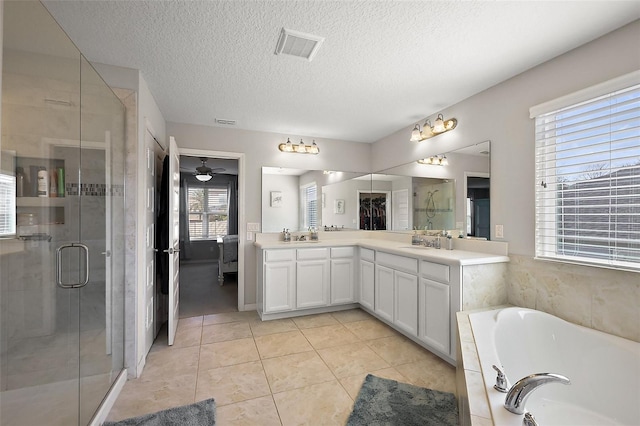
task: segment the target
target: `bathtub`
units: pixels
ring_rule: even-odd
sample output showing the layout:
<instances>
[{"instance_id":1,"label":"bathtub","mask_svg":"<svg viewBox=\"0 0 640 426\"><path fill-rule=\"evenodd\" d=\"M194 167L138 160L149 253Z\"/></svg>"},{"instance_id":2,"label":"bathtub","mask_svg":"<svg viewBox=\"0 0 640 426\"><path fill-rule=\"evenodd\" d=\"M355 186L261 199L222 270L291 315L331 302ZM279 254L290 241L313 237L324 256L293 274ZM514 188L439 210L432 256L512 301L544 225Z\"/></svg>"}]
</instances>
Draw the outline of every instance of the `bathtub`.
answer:
<instances>
[{"instance_id":1,"label":"bathtub","mask_svg":"<svg viewBox=\"0 0 640 426\"><path fill-rule=\"evenodd\" d=\"M551 383L538 388L528 398L525 409L533 414L540 426L563 425L640 425L640 343L635 342L576 325L542 312L523 308L507 308L469 314L487 395L494 424L501 426L521 426L523 416L510 413L503 406L506 394L494 390L496 374L491 365L503 366L510 386L523 377L535 373L557 373L568 377L571 381L570 385Z\"/></svg>"}]
</instances>

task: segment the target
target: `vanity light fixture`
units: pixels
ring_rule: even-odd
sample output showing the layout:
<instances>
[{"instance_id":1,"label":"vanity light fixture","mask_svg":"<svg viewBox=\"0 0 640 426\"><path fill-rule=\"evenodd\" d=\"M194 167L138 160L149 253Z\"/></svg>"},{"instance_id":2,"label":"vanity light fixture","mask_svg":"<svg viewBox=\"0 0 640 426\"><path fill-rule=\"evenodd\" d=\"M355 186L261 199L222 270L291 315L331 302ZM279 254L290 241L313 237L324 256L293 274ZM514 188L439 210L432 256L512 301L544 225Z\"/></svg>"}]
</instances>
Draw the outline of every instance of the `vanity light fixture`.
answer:
<instances>
[{"instance_id":1,"label":"vanity light fixture","mask_svg":"<svg viewBox=\"0 0 640 426\"><path fill-rule=\"evenodd\" d=\"M299 144L295 144L291 143L290 139L288 138L286 143L281 143L278 147L280 151L284 152L288 152L306 154L314 154L314 155L319 153L319 149L317 145L314 140L311 145L305 145L302 139L301 139Z\"/></svg>"},{"instance_id":2,"label":"vanity light fixture","mask_svg":"<svg viewBox=\"0 0 640 426\"><path fill-rule=\"evenodd\" d=\"M449 164L446 155L435 155L437 156L432 156L427 158L421 159L417 161L418 164L433 165L446 166Z\"/></svg>"},{"instance_id":3,"label":"vanity light fixture","mask_svg":"<svg viewBox=\"0 0 640 426\"><path fill-rule=\"evenodd\" d=\"M457 125L457 119L453 118L445 120L444 119L442 114L438 114L433 127L431 124L430 120L427 119L421 129L419 124L416 124L411 135L410 141L415 142L419 142L449 131L454 129Z\"/></svg>"}]
</instances>

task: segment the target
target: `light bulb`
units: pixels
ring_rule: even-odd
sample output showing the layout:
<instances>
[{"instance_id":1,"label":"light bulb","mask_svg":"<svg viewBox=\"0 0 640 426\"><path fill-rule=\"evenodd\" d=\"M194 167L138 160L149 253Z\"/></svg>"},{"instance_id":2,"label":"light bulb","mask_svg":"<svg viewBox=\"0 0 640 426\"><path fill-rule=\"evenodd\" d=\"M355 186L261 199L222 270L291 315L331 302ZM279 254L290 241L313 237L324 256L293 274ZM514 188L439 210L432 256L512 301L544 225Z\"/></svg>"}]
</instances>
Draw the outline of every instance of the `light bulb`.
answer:
<instances>
[{"instance_id":1,"label":"light bulb","mask_svg":"<svg viewBox=\"0 0 640 426\"><path fill-rule=\"evenodd\" d=\"M433 133L441 133L445 131L446 130L445 128L442 114L438 114L437 118L433 127Z\"/></svg>"},{"instance_id":2,"label":"light bulb","mask_svg":"<svg viewBox=\"0 0 640 426\"><path fill-rule=\"evenodd\" d=\"M411 136L410 141L415 142L417 142L421 140L421 133L420 128L418 124L416 124L412 132Z\"/></svg>"}]
</instances>

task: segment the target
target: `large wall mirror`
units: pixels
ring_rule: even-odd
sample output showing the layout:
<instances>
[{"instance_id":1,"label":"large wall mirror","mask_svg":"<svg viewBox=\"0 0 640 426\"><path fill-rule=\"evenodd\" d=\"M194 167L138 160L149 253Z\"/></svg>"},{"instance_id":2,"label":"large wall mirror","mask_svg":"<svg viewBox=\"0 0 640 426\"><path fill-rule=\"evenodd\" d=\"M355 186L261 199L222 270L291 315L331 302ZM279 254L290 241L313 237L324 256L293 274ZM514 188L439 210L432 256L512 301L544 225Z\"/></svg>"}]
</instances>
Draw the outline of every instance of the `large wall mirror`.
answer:
<instances>
[{"instance_id":1,"label":"large wall mirror","mask_svg":"<svg viewBox=\"0 0 640 426\"><path fill-rule=\"evenodd\" d=\"M490 141L486 141L433 157L431 161L416 161L374 173L291 169L274 167L262 167L262 232L279 232L286 228L292 231L305 231L312 227L320 229L405 231L415 229L431 231L447 230L467 236L489 239L490 195Z\"/></svg>"}]
</instances>

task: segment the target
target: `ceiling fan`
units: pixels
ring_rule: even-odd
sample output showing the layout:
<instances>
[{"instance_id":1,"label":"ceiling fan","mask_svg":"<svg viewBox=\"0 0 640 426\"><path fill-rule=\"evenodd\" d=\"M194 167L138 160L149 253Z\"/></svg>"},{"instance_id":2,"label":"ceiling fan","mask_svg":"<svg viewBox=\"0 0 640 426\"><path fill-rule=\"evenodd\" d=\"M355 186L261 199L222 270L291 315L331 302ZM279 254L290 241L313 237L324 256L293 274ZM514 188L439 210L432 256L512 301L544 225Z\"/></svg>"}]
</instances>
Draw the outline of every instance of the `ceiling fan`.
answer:
<instances>
[{"instance_id":1,"label":"ceiling fan","mask_svg":"<svg viewBox=\"0 0 640 426\"><path fill-rule=\"evenodd\" d=\"M202 165L197 167L194 175L196 179L202 182L206 182L210 180L213 176L213 174L224 171L224 168L217 168L213 169L207 166L206 165L207 157L200 157L200 161L202 162Z\"/></svg>"}]
</instances>

